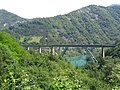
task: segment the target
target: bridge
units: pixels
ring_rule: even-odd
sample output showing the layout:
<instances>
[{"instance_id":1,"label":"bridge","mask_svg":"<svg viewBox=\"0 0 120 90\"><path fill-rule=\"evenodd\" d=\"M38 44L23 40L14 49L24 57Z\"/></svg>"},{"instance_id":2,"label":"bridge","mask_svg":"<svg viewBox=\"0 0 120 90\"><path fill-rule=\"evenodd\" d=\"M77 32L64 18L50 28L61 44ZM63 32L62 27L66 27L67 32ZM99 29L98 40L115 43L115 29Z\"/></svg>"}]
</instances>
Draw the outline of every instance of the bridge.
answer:
<instances>
[{"instance_id":1,"label":"bridge","mask_svg":"<svg viewBox=\"0 0 120 90\"><path fill-rule=\"evenodd\" d=\"M42 52L42 48L45 47L46 47L50 48L51 52L50 50L51 54L51 55L55 55L55 48L59 47L58 48L64 47L65 48L62 54L64 54L61 56L63 56L69 47L79 47L86 48L86 49L89 53L89 55L90 53L92 57L94 57L88 48L102 48L102 57L104 58L105 57L105 53L104 48L111 48L116 46L114 45L23 45L23 44L20 46L26 47L29 51L30 47L31 47L35 48L33 47L39 48L39 52L41 53Z\"/></svg>"}]
</instances>

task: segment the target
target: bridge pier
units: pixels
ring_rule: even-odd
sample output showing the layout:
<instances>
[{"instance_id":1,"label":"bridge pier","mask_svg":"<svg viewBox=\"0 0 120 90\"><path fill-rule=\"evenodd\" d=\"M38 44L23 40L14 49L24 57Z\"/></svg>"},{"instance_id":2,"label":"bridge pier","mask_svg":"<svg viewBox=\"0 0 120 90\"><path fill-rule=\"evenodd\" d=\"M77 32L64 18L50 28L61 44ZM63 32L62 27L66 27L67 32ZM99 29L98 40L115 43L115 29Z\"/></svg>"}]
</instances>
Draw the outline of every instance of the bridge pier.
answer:
<instances>
[{"instance_id":1,"label":"bridge pier","mask_svg":"<svg viewBox=\"0 0 120 90\"><path fill-rule=\"evenodd\" d=\"M55 55L55 48L53 47L51 47L51 55Z\"/></svg>"},{"instance_id":2,"label":"bridge pier","mask_svg":"<svg viewBox=\"0 0 120 90\"><path fill-rule=\"evenodd\" d=\"M40 46L39 48L39 53L41 53L42 52L42 48Z\"/></svg>"},{"instance_id":3,"label":"bridge pier","mask_svg":"<svg viewBox=\"0 0 120 90\"><path fill-rule=\"evenodd\" d=\"M105 51L103 46L102 49L102 57L105 58Z\"/></svg>"},{"instance_id":4,"label":"bridge pier","mask_svg":"<svg viewBox=\"0 0 120 90\"><path fill-rule=\"evenodd\" d=\"M61 47L58 47L58 51L62 50L61 49Z\"/></svg>"},{"instance_id":5,"label":"bridge pier","mask_svg":"<svg viewBox=\"0 0 120 90\"><path fill-rule=\"evenodd\" d=\"M30 47L27 47L27 50L30 50Z\"/></svg>"}]
</instances>

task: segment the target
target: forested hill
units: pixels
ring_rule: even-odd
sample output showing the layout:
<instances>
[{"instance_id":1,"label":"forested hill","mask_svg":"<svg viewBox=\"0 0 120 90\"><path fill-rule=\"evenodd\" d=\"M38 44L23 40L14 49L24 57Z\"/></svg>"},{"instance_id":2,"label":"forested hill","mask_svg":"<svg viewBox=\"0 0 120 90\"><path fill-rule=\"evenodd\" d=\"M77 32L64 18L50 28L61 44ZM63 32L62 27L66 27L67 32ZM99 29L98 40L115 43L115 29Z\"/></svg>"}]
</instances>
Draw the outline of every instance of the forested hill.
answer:
<instances>
[{"instance_id":1,"label":"forested hill","mask_svg":"<svg viewBox=\"0 0 120 90\"><path fill-rule=\"evenodd\" d=\"M9 31L10 31L15 34L17 34L17 36L20 40L20 42L29 43L51 44L101 44L111 44L115 41L120 38L120 6L113 6L105 7L93 5L91 5L81 9L71 12L65 15L59 15L54 17L46 18L37 18L33 19L30 21L22 23L9 27Z\"/></svg>"},{"instance_id":2,"label":"forested hill","mask_svg":"<svg viewBox=\"0 0 120 90\"><path fill-rule=\"evenodd\" d=\"M24 19L14 14L2 9L1 11L0 9L0 26L7 26L14 25L14 24L22 22L26 20L27 19Z\"/></svg>"}]
</instances>

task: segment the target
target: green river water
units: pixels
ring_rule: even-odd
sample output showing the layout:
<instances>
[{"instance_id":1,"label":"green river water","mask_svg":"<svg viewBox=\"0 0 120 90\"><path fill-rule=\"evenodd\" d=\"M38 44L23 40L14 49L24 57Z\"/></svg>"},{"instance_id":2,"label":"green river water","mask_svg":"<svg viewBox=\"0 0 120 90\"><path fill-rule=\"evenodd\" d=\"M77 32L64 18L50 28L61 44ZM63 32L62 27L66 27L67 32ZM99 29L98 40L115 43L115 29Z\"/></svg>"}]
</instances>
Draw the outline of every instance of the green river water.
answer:
<instances>
[{"instance_id":1,"label":"green river water","mask_svg":"<svg viewBox=\"0 0 120 90\"><path fill-rule=\"evenodd\" d=\"M86 64L87 63L87 59L86 55L81 55L77 56L65 57L67 58L65 59L73 65L77 67L77 66L81 66Z\"/></svg>"}]
</instances>

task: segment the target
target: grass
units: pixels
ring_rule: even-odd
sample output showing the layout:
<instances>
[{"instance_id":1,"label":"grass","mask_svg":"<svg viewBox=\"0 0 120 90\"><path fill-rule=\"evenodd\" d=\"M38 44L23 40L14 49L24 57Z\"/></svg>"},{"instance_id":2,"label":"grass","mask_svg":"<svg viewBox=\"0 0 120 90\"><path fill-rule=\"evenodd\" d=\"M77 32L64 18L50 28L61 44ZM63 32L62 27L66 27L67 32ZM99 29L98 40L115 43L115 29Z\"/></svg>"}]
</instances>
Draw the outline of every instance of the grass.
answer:
<instances>
[{"instance_id":1,"label":"grass","mask_svg":"<svg viewBox=\"0 0 120 90\"><path fill-rule=\"evenodd\" d=\"M33 36L31 40L28 40L28 43L30 43L34 42L39 43L41 38L42 37L37 36Z\"/></svg>"},{"instance_id":2,"label":"grass","mask_svg":"<svg viewBox=\"0 0 120 90\"><path fill-rule=\"evenodd\" d=\"M24 36L20 38L19 42L24 42L25 36Z\"/></svg>"}]
</instances>

